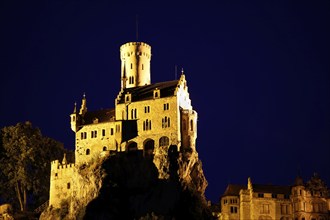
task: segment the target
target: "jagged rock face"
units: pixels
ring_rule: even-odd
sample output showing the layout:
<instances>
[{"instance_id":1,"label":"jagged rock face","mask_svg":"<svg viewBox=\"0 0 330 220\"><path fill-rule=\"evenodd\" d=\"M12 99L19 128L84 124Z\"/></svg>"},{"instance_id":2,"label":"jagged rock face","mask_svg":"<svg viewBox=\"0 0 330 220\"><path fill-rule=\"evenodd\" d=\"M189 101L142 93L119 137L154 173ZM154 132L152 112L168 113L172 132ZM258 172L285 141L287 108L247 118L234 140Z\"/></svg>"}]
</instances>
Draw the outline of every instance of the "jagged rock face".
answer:
<instances>
[{"instance_id":1,"label":"jagged rock face","mask_svg":"<svg viewBox=\"0 0 330 220\"><path fill-rule=\"evenodd\" d=\"M204 193L207 183L203 173L201 162L198 158L197 153L190 153L189 156L170 148L168 154L157 155L153 158L144 156L142 152L136 151L125 153L118 153L104 160L101 165L96 163L87 168L82 169L75 176L76 180L80 181L80 191L75 198L73 195L70 207L63 206L63 209L54 214L54 210L43 213L43 219L151 219L211 219L211 214L208 209ZM56 216L62 216L59 218L53 218Z\"/></svg>"},{"instance_id":2,"label":"jagged rock face","mask_svg":"<svg viewBox=\"0 0 330 220\"><path fill-rule=\"evenodd\" d=\"M167 155L167 163L162 157L163 169L157 170L153 158L146 158L137 152L128 154L116 155L103 163L103 168L107 176L105 178L98 197L89 203L86 209L86 213L84 219L153 219L164 218L187 219L203 219L212 218L208 211L204 193L207 183L203 173L201 163L196 153L189 156L189 160L174 150ZM166 179L159 179L165 176L169 177Z\"/></svg>"}]
</instances>

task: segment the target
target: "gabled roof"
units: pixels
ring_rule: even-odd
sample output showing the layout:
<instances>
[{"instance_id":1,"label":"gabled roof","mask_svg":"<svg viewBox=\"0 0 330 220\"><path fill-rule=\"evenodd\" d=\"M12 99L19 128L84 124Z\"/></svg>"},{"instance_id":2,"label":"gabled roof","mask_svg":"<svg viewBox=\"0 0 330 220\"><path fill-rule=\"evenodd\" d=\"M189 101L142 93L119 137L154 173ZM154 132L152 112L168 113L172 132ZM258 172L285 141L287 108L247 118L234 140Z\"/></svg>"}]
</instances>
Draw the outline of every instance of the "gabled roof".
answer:
<instances>
[{"instance_id":1,"label":"gabled roof","mask_svg":"<svg viewBox=\"0 0 330 220\"><path fill-rule=\"evenodd\" d=\"M115 109L113 108L109 109L103 109L94 111L90 111L86 112L84 116L83 117L83 124L92 124L95 119L99 120L98 121L98 123L105 122L114 121L115 115Z\"/></svg>"},{"instance_id":2,"label":"gabled roof","mask_svg":"<svg viewBox=\"0 0 330 220\"><path fill-rule=\"evenodd\" d=\"M239 196L239 193L241 189L247 189L247 186L243 185L231 184L229 184L226 189L223 195L224 196Z\"/></svg>"},{"instance_id":3,"label":"gabled roof","mask_svg":"<svg viewBox=\"0 0 330 220\"><path fill-rule=\"evenodd\" d=\"M287 195L291 194L291 187L289 186L283 186L267 184L252 184L253 190L253 192L259 193L263 193L282 194ZM226 189L223 195L224 196L239 196L239 193L241 189L247 189L247 185L229 184Z\"/></svg>"},{"instance_id":4,"label":"gabled roof","mask_svg":"<svg viewBox=\"0 0 330 220\"><path fill-rule=\"evenodd\" d=\"M153 99L153 92L157 87L160 91L160 96L161 98L173 96L176 88L178 84L179 80L172 80L174 81L169 81L151 84L150 85L128 88L124 89L123 94L118 102L119 103L123 103L125 102L124 95L128 93L130 93L132 97L131 100L132 102L145 100L152 99Z\"/></svg>"}]
</instances>

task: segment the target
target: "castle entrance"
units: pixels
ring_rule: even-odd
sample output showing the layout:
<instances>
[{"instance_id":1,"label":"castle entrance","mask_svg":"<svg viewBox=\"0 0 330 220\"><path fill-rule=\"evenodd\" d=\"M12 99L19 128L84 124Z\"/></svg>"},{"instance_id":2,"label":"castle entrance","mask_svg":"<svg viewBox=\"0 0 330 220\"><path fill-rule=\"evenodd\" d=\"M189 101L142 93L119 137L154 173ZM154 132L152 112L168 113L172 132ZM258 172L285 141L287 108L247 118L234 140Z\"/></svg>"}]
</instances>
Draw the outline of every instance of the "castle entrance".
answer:
<instances>
[{"instance_id":1,"label":"castle entrance","mask_svg":"<svg viewBox=\"0 0 330 220\"><path fill-rule=\"evenodd\" d=\"M154 140L150 139L147 139L144 143L144 156L147 157L152 157L154 152L154 144L155 144Z\"/></svg>"}]
</instances>

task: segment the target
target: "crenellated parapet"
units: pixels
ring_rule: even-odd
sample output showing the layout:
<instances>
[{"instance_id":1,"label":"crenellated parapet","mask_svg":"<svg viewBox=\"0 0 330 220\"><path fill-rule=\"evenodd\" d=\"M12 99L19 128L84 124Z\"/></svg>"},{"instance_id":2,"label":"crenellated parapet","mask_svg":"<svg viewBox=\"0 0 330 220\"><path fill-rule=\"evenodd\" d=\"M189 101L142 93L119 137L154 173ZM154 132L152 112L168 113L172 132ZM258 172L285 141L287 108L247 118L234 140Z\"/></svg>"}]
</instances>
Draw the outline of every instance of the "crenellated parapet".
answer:
<instances>
[{"instance_id":1,"label":"crenellated parapet","mask_svg":"<svg viewBox=\"0 0 330 220\"><path fill-rule=\"evenodd\" d=\"M130 88L134 87L139 86L149 85L151 82L150 75L151 77L150 70L151 50L151 46L145 43L141 42L130 42L125 44L120 47L121 71L121 84L122 82L121 88Z\"/></svg>"}]
</instances>

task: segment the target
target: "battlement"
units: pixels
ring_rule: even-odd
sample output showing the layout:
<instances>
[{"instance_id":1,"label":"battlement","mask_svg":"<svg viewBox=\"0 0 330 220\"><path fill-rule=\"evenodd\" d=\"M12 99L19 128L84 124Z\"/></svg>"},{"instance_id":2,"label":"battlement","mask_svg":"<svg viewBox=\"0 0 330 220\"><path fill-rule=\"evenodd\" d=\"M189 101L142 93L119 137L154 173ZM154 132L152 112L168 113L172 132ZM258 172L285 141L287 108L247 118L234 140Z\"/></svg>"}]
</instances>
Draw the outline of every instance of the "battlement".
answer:
<instances>
[{"instance_id":1,"label":"battlement","mask_svg":"<svg viewBox=\"0 0 330 220\"><path fill-rule=\"evenodd\" d=\"M150 60L151 58L151 46L145 43L141 42L130 42L125 44L120 47L120 55L122 59L124 58L128 58L135 55L136 56L140 56L140 57L144 56L146 59Z\"/></svg>"},{"instance_id":2,"label":"battlement","mask_svg":"<svg viewBox=\"0 0 330 220\"><path fill-rule=\"evenodd\" d=\"M69 169L74 167L76 166L75 163L63 164L58 161L60 160L53 160L55 161L51 161L51 169L54 170L58 170L65 169L69 168Z\"/></svg>"},{"instance_id":3,"label":"battlement","mask_svg":"<svg viewBox=\"0 0 330 220\"><path fill-rule=\"evenodd\" d=\"M151 46L146 43L142 42L129 42L125 44L123 44L120 48L120 50L124 49L125 47L132 46L143 46L147 48L151 49Z\"/></svg>"}]
</instances>

